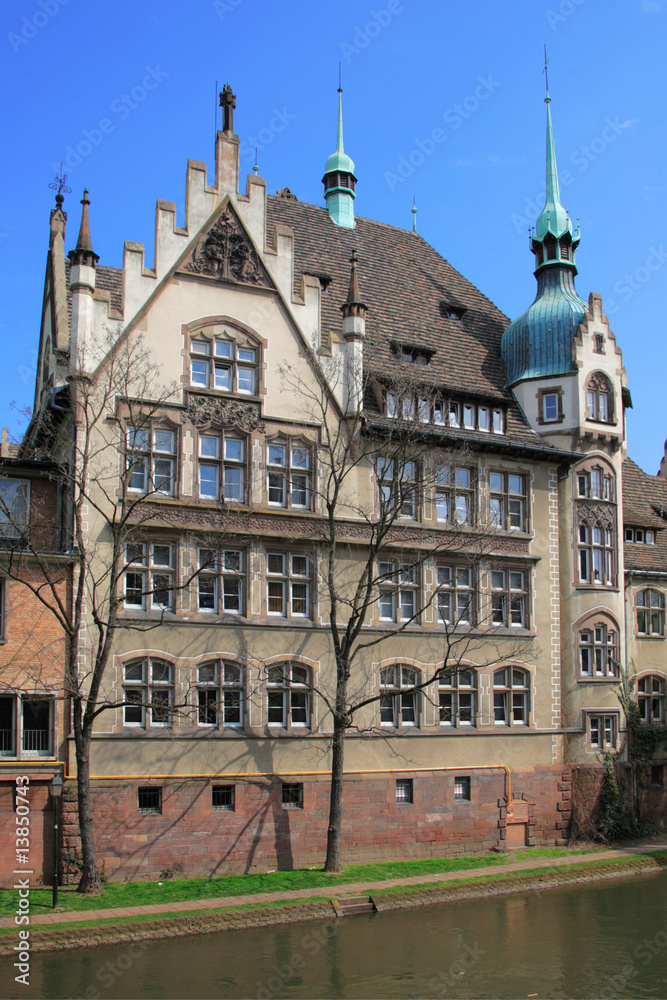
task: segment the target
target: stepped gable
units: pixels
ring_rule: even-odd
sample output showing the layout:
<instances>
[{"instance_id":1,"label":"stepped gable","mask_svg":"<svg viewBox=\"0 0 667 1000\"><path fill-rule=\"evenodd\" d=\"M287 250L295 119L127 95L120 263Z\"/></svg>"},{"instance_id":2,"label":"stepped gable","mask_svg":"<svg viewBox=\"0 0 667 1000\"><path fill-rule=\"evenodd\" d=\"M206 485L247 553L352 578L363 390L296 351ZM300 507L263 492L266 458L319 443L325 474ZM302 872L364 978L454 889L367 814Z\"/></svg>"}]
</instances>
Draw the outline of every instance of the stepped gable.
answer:
<instances>
[{"instance_id":1,"label":"stepped gable","mask_svg":"<svg viewBox=\"0 0 667 1000\"><path fill-rule=\"evenodd\" d=\"M625 567L629 570L658 571L667 572L667 520L660 516L661 505L667 518L667 480L645 473L635 462L628 458L623 462L623 517L625 525L656 529L656 545L625 543L624 550Z\"/></svg>"},{"instance_id":2,"label":"stepped gable","mask_svg":"<svg viewBox=\"0 0 667 1000\"><path fill-rule=\"evenodd\" d=\"M502 312L416 233L358 217L353 231L336 226L331 220L326 209L277 196L267 196L267 240L270 245L276 223L291 227L294 232L294 293L298 294L303 273L318 276L327 287L321 297L322 338L340 339L341 324L340 307L347 295L351 252L356 249L362 300L368 306L364 355L367 372L380 378L405 374L391 343L435 352L428 366L419 367L418 378L454 393L501 402L508 406L508 436L549 449L529 427L511 392L505 388L506 377L500 356L501 337L509 322ZM446 317L447 307L463 312L461 320Z\"/></svg>"}]
</instances>

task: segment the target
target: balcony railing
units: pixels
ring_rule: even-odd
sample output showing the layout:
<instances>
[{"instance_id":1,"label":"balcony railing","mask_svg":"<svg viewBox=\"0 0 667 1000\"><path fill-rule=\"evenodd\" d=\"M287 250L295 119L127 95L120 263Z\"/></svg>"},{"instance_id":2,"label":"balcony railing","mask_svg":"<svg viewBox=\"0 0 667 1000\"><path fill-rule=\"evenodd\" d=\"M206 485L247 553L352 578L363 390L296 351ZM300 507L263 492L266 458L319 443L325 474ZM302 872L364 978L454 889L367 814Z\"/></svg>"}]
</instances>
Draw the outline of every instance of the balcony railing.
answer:
<instances>
[{"instance_id":1,"label":"balcony railing","mask_svg":"<svg viewBox=\"0 0 667 1000\"><path fill-rule=\"evenodd\" d=\"M34 754L38 756L50 756L52 752L51 750L52 734L50 730L32 730L24 729L22 735L22 749L24 753Z\"/></svg>"},{"instance_id":2,"label":"balcony railing","mask_svg":"<svg viewBox=\"0 0 667 1000\"><path fill-rule=\"evenodd\" d=\"M0 754L7 756L15 756L16 736L15 730L10 729L5 730L0 730Z\"/></svg>"}]
</instances>

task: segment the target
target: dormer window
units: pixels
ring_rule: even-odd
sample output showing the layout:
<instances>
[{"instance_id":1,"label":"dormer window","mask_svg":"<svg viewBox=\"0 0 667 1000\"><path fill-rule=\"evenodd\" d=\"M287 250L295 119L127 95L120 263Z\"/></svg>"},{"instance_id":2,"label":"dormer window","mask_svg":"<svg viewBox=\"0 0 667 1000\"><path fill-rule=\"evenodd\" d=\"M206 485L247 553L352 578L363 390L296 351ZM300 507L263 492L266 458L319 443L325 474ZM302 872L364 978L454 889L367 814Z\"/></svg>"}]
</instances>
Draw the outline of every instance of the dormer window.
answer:
<instances>
[{"instance_id":1,"label":"dormer window","mask_svg":"<svg viewBox=\"0 0 667 1000\"><path fill-rule=\"evenodd\" d=\"M400 358L403 363L419 365L429 365L434 352L412 347L403 346L400 350Z\"/></svg>"},{"instance_id":2,"label":"dormer window","mask_svg":"<svg viewBox=\"0 0 667 1000\"><path fill-rule=\"evenodd\" d=\"M465 308L461 306L441 301L440 306L440 312L443 317L455 321L461 321L465 312Z\"/></svg>"}]
</instances>

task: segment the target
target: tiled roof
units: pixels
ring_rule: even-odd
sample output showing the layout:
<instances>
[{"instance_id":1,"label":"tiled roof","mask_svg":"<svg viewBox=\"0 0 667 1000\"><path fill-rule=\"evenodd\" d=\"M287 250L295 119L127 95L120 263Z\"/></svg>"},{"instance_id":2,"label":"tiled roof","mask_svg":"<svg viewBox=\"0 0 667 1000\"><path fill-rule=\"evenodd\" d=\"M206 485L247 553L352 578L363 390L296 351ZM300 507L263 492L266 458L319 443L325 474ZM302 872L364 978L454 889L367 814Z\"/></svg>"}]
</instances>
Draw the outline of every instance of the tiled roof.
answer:
<instances>
[{"instance_id":1,"label":"tiled roof","mask_svg":"<svg viewBox=\"0 0 667 1000\"><path fill-rule=\"evenodd\" d=\"M294 229L295 289L298 293L303 273L331 279L321 297L322 333L340 338L342 323L340 307L347 297L350 275L350 256L355 248L359 257L358 270L362 301L368 306L364 354L367 372L379 378L404 377L405 370L391 344L408 345L434 352L428 366L419 366L419 379L453 393L493 399L508 406L508 434L512 439L536 444L540 439L528 426L511 393L505 389L505 374L499 353L502 334L510 321L494 304L460 274L423 239L413 232L358 217L354 231L335 226L325 208L270 195L267 200L267 239L271 241L275 224L283 224ZM464 311L461 320L447 318L445 305Z\"/></svg>"},{"instance_id":2,"label":"tiled roof","mask_svg":"<svg viewBox=\"0 0 667 1000\"><path fill-rule=\"evenodd\" d=\"M662 507L667 518L667 479L647 474L629 458L623 462L623 518L625 526L632 526L656 529L656 545L625 543L624 550L626 569L667 572L667 520L659 514Z\"/></svg>"}]
</instances>

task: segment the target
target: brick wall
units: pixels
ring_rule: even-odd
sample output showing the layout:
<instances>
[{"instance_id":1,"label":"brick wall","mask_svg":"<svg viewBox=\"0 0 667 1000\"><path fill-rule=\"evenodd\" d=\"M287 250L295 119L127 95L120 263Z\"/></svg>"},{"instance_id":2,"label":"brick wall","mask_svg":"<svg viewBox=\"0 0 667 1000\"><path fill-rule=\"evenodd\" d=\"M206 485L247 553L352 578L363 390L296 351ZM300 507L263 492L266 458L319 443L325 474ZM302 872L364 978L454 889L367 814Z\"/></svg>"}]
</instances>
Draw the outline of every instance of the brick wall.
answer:
<instances>
[{"instance_id":1,"label":"brick wall","mask_svg":"<svg viewBox=\"0 0 667 1000\"><path fill-rule=\"evenodd\" d=\"M233 811L212 808L211 780L127 783L96 781L93 789L96 839L106 876L113 879L154 877L176 865L183 876L208 875L322 864L325 856L329 795L329 781L303 776L303 808L283 808L281 781L274 778L219 781L235 785L235 807ZM488 850L505 844L507 818L504 771L497 769L474 770L457 772L399 772L391 775L351 775L345 780L343 862L433 857ZM563 789L563 768L544 766L513 771L513 798L526 803L526 843L547 845L563 840L569 816L568 789ZM74 784L67 788L64 821L65 849L77 854ZM138 786L162 788L162 814L139 812ZM396 779L413 779L413 803L396 802ZM470 777L470 801L454 800L454 778L460 775Z\"/></svg>"}]
</instances>

